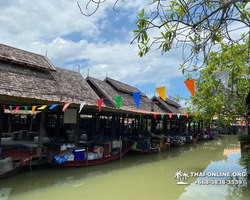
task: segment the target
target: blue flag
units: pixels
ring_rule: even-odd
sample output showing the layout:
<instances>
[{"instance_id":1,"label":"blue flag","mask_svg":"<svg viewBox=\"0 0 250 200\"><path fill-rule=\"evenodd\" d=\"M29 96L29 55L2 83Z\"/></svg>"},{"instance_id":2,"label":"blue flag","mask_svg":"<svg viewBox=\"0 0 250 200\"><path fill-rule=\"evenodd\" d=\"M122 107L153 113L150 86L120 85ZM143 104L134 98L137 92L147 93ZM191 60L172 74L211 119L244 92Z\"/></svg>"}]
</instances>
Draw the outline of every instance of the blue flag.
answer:
<instances>
[{"instance_id":1,"label":"blue flag","mask_svg":"<svg viewBox=\"0 0 250 200\"><path fill-rule=\"evenodd\" d=\"M49 109L51 110L57 106L59 104L56 104L52 105Z\"/></svg>"},{"instance_id":2,"label":"blue flag","mask_svg":"<svg viewBox=\"0 0 250 200\"><path fill-rule=\"evenodd\" d=\"M140 99L140 92L136 92L138 93L133 93L134 99L137 106L139 109Z\"/></svg>"}]
</instances>

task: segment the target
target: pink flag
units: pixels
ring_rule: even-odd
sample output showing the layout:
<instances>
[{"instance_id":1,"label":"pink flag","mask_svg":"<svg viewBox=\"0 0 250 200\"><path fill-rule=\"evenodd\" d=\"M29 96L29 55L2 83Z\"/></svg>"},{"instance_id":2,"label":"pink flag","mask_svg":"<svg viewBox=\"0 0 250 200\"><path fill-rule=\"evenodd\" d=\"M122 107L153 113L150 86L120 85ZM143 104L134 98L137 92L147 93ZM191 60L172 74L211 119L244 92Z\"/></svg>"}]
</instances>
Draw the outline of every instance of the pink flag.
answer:
<instances>
[{"instance_id":1,"label":"pink flag","mask_svg":"<svg viewBox=\"0 0 250 200\"><path fill-rule=\"evenodd\" d=\"M172 113L169 113L169 117L171 120L172 116Z\"/></svg>"},{"instance_id":2,"label":"pink flag","mask_svg":"<svg viewBox=\"0 0 250 200\"><path fill-rule=\"evenodd\" d=\"M71 103L66 103L64 106L62 111L63 111L64 113L67 108Z\"/></svg>"}]
</instances>

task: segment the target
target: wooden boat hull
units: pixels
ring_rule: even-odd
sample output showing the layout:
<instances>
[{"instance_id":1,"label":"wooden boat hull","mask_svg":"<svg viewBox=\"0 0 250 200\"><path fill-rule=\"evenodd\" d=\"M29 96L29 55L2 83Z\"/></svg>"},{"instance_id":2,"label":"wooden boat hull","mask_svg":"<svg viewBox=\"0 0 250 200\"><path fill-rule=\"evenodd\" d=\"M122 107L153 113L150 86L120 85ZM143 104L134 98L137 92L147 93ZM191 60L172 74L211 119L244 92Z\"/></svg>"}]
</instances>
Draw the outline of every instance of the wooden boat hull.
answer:
<instances>
[{"instance_id":1,"label":"wooden boat hull","mask_svg":"<svg viewBox=\"0 0 250 200\"><path fill-rule=\"evenodd\" d=\"M130 149L133 145L135 143L131 141L129 144L128 143L126 149L125 147L122 154L118 153L114 154L115 155L110 155L110 156L97 159L89 160L79 161L67 161L61 164L55 163L51 163L51 165L58 167L83 167L97 165L103 164L117 160L121 157L125 156L126 154Z\"/></svg>"},{"instance_id":2,"label":"wooden boat hull","mask_svg":"<svg viewBox=\"0 0 250 200\"><path fill-rule=\"evenodd\" d=\"M170 143L170 147L177 147L182 146L186 143Z\"/></svg>"},{"instance_id":3,"label":"wooden boat hull","mask_svg":"<svg viewBox=\"0 0 250 200\"><path fill-rule=\"evenodd\" d=\"M130 151L132 154L145 154L154 153L158 153L159 152L159 149L151 149L152 150L146 149L141 150L143 149L135 149ZM163 150L164 149L160 149L162 152Z\"/></svg>"},{"instance_id":4,"label":"wooden boat hull","mask_svg":"<svg viewBox=\"0 0 250 200\"><path fill-rule=\"evenodd\" d=\"M23 159L17 163L16 167L15 167L10 171L3 174L0 174L0 179L8 178L9 177L13 175L19 171L24 165L27 165L25 164L32 160L32 156L30 156L28 157Z\"/></svg>"},{"instance_id":5,"label":"wooden boat hull","mask_svg":"<svg viewBox=\"0 0 250 200\"><path fill-rule=\"evenodd\" d=\"M194 139L190 140L186 140L186 143L193 143L197 142L197 139Z\"/></svg>"},{"instance_id":6,"label":"wooden boat hull","mask_svg":"<svg viewBox=\"0 0 250 200\"><path fill-rule=\"evenodd\" d=\"M13 175L19 171L22 167L21 165L21 167L17 167L10 171L1 175L0 173L0 179L8 178L9 177Z\"/></svg>"}]
</instances>

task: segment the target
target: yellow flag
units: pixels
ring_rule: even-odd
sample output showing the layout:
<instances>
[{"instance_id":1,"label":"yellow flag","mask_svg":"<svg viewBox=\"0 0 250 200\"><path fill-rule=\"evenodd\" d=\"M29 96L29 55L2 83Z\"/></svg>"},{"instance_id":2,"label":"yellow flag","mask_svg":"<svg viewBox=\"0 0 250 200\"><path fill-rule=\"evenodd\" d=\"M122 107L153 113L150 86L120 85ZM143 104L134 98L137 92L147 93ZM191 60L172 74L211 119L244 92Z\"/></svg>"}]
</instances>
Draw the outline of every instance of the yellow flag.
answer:
<instances>
[{"instance_id":1,"label":"yellow flag","mask_svg":"<svg viewBox=\"0 0 250 200\"><path fill-rule=\"evenodd\" d=\"M34 106L33 105L31 114L32 116L36 108L36 106Z\"/></svg>"},{"instance_id":2,"label":"yellow flag","mask_svg":"<svg viewBox=\"0 0 250 200\"><path fill-rule=\"evenodd\" d=\"M199 114L195 113L195 117L197 117L197 115Z\"/></svg>"},{"instance_id":3,"label":"yellow flag","mask_svg":"<svg viewBox=\"0 0 250 200\"><path fill-rule=\"evenodd\" d=\"M140 119L142 117L141 113L140 115Z\"/></svg>"},{"instance_id":4,"label":"yellow flag","mask_svg":"<svg viewBox=\"0 0 250 200\"><path fill-rule=\"evenodd\" d=\"M37 109L41 110L45 109L47 106L48 105L44 105L39 108Z\"/></svg>"},{"instance_id":5,"label":"yellow flag","mask_svg":"<svg viewBox=\"0 0 250 200\"><path fill-rule=\"evenodd\" d=\"M160 97L165 101L166 101L166 97L165 86L157 88L156 89Z\"/></svg>"}]
</instances>

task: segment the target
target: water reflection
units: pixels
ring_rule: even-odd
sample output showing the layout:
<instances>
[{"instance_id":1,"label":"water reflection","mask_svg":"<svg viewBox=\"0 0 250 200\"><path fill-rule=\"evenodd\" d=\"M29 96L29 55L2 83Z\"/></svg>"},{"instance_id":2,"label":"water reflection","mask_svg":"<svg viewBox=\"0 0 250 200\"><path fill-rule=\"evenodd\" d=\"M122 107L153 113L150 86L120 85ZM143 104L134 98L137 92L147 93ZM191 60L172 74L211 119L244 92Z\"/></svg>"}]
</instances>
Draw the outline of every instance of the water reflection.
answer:
<instances>
[{"instance_id":1,"label":"water reflection","mask_svg":"<svg viewBox=\"0 0 250 200\"><path fill-rule=\"evenodd\" d=\"M225 153L225 148L238 148L237 136L223 136L220 140L199 142L190 144L177 148L172 148L159 154L143 155L128 155L121 161L114 162L103 165L84 168L78 168L60 169L48 166L48 165L32 167L32 171L28 168L23 169L22 171L9 179L1 180L0 184L0 188L11 188L11 192L8 200L37 199L35 200L50 199L59 199L64 200L72 199L76 200L86 198L91 198L91 200L122 199L130 199L143 200L147 199L172 200L176 199L180 200L213 199L219 200L230 199L237 199L242 200L249 199L249 189L243 185L238 187L225 185L200 185L194 184L195 177L191 177L187 182L191 185L177 185L177 180L173 178L177 170L182 170L187 173L194 172L219 172L226 171L230 172L239 171L244 171L243 167L237 163L241 155L239 151L232 154Z\"/></svg>"}]
</instances>

